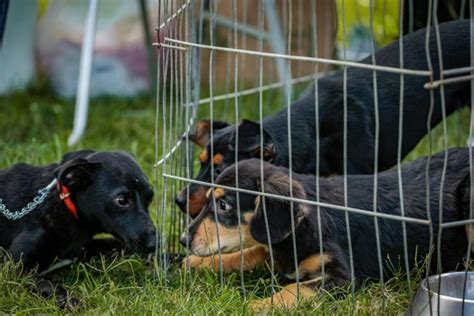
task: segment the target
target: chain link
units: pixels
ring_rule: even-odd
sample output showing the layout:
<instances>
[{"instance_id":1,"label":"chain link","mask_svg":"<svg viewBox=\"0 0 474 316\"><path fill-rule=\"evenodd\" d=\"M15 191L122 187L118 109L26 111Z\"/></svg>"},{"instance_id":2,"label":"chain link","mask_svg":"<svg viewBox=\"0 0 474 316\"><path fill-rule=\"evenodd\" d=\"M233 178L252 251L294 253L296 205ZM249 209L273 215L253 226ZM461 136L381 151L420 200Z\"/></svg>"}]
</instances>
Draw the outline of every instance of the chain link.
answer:
<instances>
[{"instance_id":1,"label":"chain link","mask_svg":"<svg viewBox=\"0 0 474 316\"><path fill-rule=\"evenodd\" d=\"M8 219L15 221L20 219L28 214L37 208L45 199L48 195L51 189L56 185L57 181L55 178L49 185L39 190L37 196L34 197L33 201L28 203L27 206L18 211L13 212L6 208L6 204L3 204L3 201L0 197L0 214L1 214Z\"/></svg>"}]
</instances>

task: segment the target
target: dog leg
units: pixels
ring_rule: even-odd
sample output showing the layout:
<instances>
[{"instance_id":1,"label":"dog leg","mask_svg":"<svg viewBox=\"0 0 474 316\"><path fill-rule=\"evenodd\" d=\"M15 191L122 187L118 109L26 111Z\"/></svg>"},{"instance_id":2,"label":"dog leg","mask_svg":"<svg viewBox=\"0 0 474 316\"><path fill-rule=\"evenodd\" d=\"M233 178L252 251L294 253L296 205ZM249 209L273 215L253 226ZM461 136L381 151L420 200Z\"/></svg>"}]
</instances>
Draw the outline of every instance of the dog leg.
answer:
<instances>
[{"instance_id":1,"label":"dog leg","mask_svg":"<svg viewBox=\"0 0 474 316\"><path fill-rule=\"evenodd\" d=\"M268 250L262 246L254 246L254 247L243 249L243 267L244 271L249 271L263 265L268 256ZM219 256L217 255L202 257L192 255L187 257L186 257L183 263L185 267L193 268L199 271L205 269L210 269L215 271L219 271ZM229 273L235 271L239 271L241 266L241 254L239 250L238 252L231 253L229 254L221 254L222 262L222 268L224 273Z\"/></svg>"},{"instance_id":2,"label":"dog leg","mask_svg":"<svg viewBox=\"0 0 474 316\"><path fill-rule=\"evenodd\" d=\"M299 302L303 302L308 300L316 296L316 292L313 290L315 286L320 284L322 278L320 277L307 281L299 283L299 290L297 283L293 283L286 286L283 289L276 293L271 297L266 298L257 300L254 300L249 303L249 308L254 312L263 313L267 313L269 309L273 307L279 309L290 309L296 306Z\"/></svg>"},{"instance_id":3,"label":"dog leg","mask_svg":"<svg viewBox=\"0 0 474 316\"><path fill-rule=\"evenodd\" d=\"M248 307L255 312L266 313L272 307L279 309L290 309L294 307L300 302L306 301L317 295L315 290L323 285L323 289L343 288L347 286L348 282L348 275L346 266L339 260L340 256L335 247L331 253L324 253L323 256L316 254L309 256L300 262L298 266L300 277L310 279L299 283L299 293L297 283L293 283L286 286L280 291L276 293L271 297L252 301ZM321 274L321 269L323 261L326 269L324 280ZM294 273L286 277L295 277Z\"/></svg>"},{"instance_id":4,"label":"dog leg","mask_svg":"<svg viewBox=\"0 0 474 316\"><path fill-rule=\"evenodd\" d=\"M38 265L40 269L46 268L51 263L54 258L51 257L45 244L47 244L46 240L46 231L40 226L35 226L31 227L25 227L22 232L20 232L12 242L8 250L9 253L14 261L21 262L26 269L31 269Z\"/></svg>"},{"instance_id":5,"label":"dog leg","mask_svg":"<svg viewBox=\"0 0 474 316\"><path fill-rule=\"evenodd\" d=\"M21 261L26 269L31 269L38 265L40 270L42 270L48 266L52 262L52 258L47 250L46 231L38 226L31 227L26 227L13 241L8 251L11 255L14 261ZM79 300L68 295L67 291L61 287L55 285L50 281L43 279L37 279L34 287L30 290L46 298L50 298L54 296L56 300L56 304L62 309L73 310L79 305Z\"/></svg>"}]
</instances>

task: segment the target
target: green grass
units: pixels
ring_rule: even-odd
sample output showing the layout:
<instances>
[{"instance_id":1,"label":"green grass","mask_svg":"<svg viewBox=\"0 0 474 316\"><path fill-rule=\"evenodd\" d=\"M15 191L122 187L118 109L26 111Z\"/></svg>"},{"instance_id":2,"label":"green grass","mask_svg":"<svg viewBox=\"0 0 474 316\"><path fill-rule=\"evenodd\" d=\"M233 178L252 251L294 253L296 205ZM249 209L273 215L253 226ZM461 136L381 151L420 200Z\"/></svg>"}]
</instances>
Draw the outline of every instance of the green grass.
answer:
<instances>
[{"instance_id":1,"label":"green grass","mask_svg":"<svg viewBox=\"0 0 474 316\"><path fill-rule=\"evenodd\" d=\"M270 294L268 272L260 271L245 274L246 298L240 288L240 278L237 273L225 277L224 283L221 287L219 275L211 272L192 274L173 268L164 276L154 260L144 261L138 258L119 255L113 258L99 258L89 262L77 263L56 274L55 278L58 283L62 284L84 303L82 311L91 314L113 313L126 314L158 313L181 314L239 314L248 312L246 300L263 296ZM0 98L0 169L19 161L35 164L45 164L58 161L64 152L68 151L66 141L71 128L73 109L72 102L51 97L47 89L31 89L25 93L19 93ZM145 96L128 100L105 98L94 100L91 104L88 127L83 141L72 149L90 148L102 150L125 150L133 153L151 180L155 178L153 165L155 160L154 130L155 120L155 102ZM353 297L349 294L343 299L334 298L331 294L322 295L308 303L302 304L292 312L302 314L315 313L346 314L354 310L359 314L380 314L383 296L387 314L401 314L408 307L410 297L405 277L400 273L399 276L387 282L383 295L377 283L365 286ZM31 275L19 273L19 267L7 260L0 262L0 313L36 314L41 313L59 314L63 312L56 308L53 300L47 300L32 294L29 290L33 280ZM464 110L448 119L449 145L465 144L468 122L468 111ZM241 117L257 118L257 101L254 96L241 99ZM216 104L216 118L233 119L233 104ZM443 149L441 128L437 128L433 134L433 152ZM413 159L426 153L428 143L426 138L413 152L408 159ZM279 97L269 95L268 104L281 104ZM276 106L266 108L265 116L274 110ZM154 203L162 203L162 197L158 194ZM171 206L172 197L170 189L167 201ZM413 275L414 286L419 280L419 276ZM206 108L200 115L205 116ZM223 112L231 113L224 117Z\"/></svg>"},{"instance_id":2,"label":"green grass","mask_svg":"<svg viewBox=\"0 0 474 316\"><path fill-rule=\"evenodd\" d=\"M343 38L343 21L346 25L346 35L350 33L350 28L354 26L362 25L369 29L370 29L370 16L371 2L373 2L373 31L376 44L382 46L387 45L399 37L399 1L393 1L378 0L368 1L348 1L338 0L336 3L337 7L338 25L337 41L342 42ZM344 17L342 14L342 4L344 4Z\"/></svg>"}]
</instances>

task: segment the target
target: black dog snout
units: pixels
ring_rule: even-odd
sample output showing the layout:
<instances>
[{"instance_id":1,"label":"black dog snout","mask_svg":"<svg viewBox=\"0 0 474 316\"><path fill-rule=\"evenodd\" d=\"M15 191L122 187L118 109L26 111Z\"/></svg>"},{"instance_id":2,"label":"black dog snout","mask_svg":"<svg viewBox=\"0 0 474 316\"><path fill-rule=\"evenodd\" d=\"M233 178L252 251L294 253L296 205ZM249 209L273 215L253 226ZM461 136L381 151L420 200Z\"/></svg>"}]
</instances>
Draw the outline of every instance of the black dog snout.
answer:
<instances>
[{"instance_id":1,"label":"black dog snout","mask_svg":"<svg viewBox=\"0 0 474 316\"><path fill-rule=\"evenodd\" d=\"M183 247L188 248L186 247L190 246L190 242L188 233L184 232L181 236L180 239L180 243Z\"/></svg>"},{"instance_id":2,"label":"black dog snout","mask_svg":"<svg viewBox=\"0 0 474 316\"><path fill-rule=\"evenodd\" d=\"M183 189L183 191L179 193L175 200L175 202L181 210L181 211L185 212L186 210L186 206L187 202L186 197L186 193Z\"/></svg>"},{"instance_id":3,"label":"black dog snout","mask_svg":"<svg viewBox=\"0 0 474 316\"><path fill-rule=\"evenodd\" d=\"M155 251L158 243L157 241L158 241L156 237L155 232L152 237L149 237L145 243L145 251L149 253Z\"/></svg>"},{"instance_id":4,"label":"black dog snout","mask_svg":"<svg viewBox=\"0 0 474 316\"><path fill-rule=\"evenodd\" d=\"M157 249L157 247L159 244L159 236L157 236L156 232L154 229L142 235L140 239L140 247L143 253L147 254L153 252Z\"/></svg>"}]
</instances>

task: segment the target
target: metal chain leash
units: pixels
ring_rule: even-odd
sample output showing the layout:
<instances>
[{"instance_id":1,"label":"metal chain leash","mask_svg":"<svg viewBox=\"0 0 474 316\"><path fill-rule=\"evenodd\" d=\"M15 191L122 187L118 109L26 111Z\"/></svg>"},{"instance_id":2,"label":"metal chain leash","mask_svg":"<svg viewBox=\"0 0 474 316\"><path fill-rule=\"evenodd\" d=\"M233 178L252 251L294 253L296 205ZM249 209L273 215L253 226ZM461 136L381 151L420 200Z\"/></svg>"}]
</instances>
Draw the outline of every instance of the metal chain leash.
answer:
<instances>
[{"instance_id":1,"label":"metal chain leash","mask_svg":"<svg viewBox=\"0 0 474 316\"><path fill-rule=\"evenodd\" d=\"M45 199L48 195L51 189L56 185L57 181L55 178L52 182L45 187L39 190L37 196L34 197L33 201L28 203L27 206L18 211L13 212L6 208L6 204L3 204L3 200L0 198L0 213L5 217L10 220L16 221L27 215L37 208Z\"/></svg>"}]
</instances>

